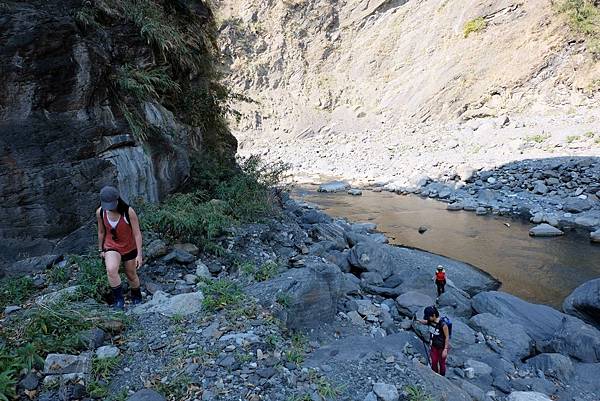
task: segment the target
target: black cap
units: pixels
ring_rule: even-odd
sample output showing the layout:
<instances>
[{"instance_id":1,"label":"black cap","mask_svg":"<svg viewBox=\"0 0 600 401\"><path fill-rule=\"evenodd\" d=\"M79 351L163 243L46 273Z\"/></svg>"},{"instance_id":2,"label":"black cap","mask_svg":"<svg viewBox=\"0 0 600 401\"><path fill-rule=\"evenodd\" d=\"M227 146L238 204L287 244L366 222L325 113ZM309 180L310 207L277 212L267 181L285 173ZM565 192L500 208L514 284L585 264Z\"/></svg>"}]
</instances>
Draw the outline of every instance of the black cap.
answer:
<instances>
[{"instance_id":1,"label":"black cap","mask_svg":"<svg viewBox=\"0 0 600 401\"><path fill-rule=\"evenodd\" d=\"M429 306L425 308L424 313L423 319L426 320L433 316L439 316L439 313L436 307L434 306Z\"/></svg>"},{"instance_id":2,"label":"black cap","mask_svg":"<svg viewBox=\"0 0 600 401\"><path fill-rule=\"evenodd\" d=\"M120 196L119 191L114 187L110 186L106 186L101 189L100 193L101 207L105 210L113 210L117 208L118 200Z\"/></svg>"}]
</instances>

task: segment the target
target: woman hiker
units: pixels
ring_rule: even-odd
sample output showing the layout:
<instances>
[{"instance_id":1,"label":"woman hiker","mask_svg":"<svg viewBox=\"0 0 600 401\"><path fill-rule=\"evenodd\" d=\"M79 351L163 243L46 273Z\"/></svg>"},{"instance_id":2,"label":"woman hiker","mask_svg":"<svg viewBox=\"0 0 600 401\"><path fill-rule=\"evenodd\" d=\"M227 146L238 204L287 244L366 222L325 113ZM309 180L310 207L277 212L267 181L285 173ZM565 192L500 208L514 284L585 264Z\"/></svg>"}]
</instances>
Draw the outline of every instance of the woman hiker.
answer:
<instances>
[{"instance_id":1,"label":"woman hiker","mask_svg":"<svg viewBox=\"0 0 600 401\"><path fill-rule=\"evenodd\" d=\"M434 372L438 373L442 376L445 376L446 370L446 361L450 345L451 327L451 323L447 317L440 317L439 312L435 306L429 306L424 309L423 320L416 320L420 323L428 325L430 330L430 349L431 367Z\"/></svg>"},{"instance_id":2,"label":"woman hiker","mask_svg":"<svg viewBox=\"0 0 600 401\"><path fill-rule=\"evenodd\" d=\"M442 265L438 265L435 274L433 278L435 282L437 289L437 296L438 298L442 295L441 294L445 292L446 278L446 273Z\"/></svg>"},{"instance_id":3,"label":"woman hiker","mask_svg":"<svg viewBox=\"0 0 600 401\"><path fill-rule=\"evenodd\" d=\"M131 291L131 304L137 304L142 301L140 281L136 271L143 265L142 252L142 237L137 214L120 196L119 191L111 186L104 186L100 192L101 207L97 209L96 214L98 226L98 250L105 263L108 279L114 298L114 308L124 309L124 299L119 272L120 263L123 262L127 278Z\"/></svg>"}]
</instances>

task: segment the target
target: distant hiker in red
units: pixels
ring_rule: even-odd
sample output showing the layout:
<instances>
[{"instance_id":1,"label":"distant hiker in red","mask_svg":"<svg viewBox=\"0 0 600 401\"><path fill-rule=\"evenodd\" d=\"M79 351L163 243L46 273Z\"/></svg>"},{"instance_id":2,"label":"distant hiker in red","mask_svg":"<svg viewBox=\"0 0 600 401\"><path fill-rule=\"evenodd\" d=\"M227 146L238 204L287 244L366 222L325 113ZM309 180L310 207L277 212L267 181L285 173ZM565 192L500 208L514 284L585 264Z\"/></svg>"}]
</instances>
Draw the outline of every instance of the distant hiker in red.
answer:
<instances>
[{"instance_id":1,"label":"distant hiker in red","mask_svg":"<svg viewBox=\"0 0 600 401\"><path fill-rule=\"evenodd\" d=\"M429 306L425 308L424 313L423 320L418 320L420 323L429 325L430 331L430 349L431 367L433 371L445 377L446 369L446 361L450 344L450 340L452 329L452 322L446 317L440 318L439 312L435 306Z\"/></svg>"},{"instance_id":2,"label":"distant hiker in red","mask_svg":"<svg viewBox=\"0 0 600 401\"><path fill-rule=\"evenodd\" d=\"M438 265L437 269L433 278L435 282L437 289L437 296L440 297L442 293L446 292L445 291L446 279L446 273L443 267L444 266Z\"/></svg>"},{"instance_id":3,"label":"distant hiker in red","mask_svg":"<svg viewBox=\"0 0 600 401\"><path fill-rule=\"evenodd\" d=\"M124 309L124 299L119 272L119 264L123 261L125 273L131 290L131 298L132 304L137 304L142 301L140 281L136 271L143 265L142 252L142 237L137 214L120 196L119 191L111 186L104 186L100 192L101 207L97 209L96 214L98 226L98 250L105 263L109 283L113 293L115 308Z\"/></svg>"}]
</instances>

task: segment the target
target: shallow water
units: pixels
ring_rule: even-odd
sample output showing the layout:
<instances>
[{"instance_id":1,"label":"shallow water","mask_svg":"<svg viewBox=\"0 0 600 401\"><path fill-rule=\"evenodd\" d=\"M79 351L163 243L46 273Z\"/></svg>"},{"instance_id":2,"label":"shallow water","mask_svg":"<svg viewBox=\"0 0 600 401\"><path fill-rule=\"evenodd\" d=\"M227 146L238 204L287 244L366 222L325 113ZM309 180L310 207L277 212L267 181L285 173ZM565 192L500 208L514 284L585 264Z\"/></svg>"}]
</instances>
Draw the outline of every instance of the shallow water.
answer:
<instances>
[{"instance_id":1,"label":"shallow water","mask_svg":"<svg viewBox=\"0 0 600 401\"><path fill-rule=\"evenodd\" d=\"M372 221L378 225L378 230L389 236L391 243L418 248L472 264L491 274L502 282L502 290L511 293L531 302L548 304L559 308L566 296L581 283L600 276L600 246L590 244L588 237L571 232L562 237L550 238L532 238L527 234L531 225L518 220L493 216L477 216L472 212L448 212L444 203L415 196L401 196L387 192L377 193L364 191L362 196L354 197L344 193L330 194L317 193L315 189L298 188L294 192L294 197L317 204L330 215L347 218L352 221ZM420 225L429 228L423 235L418 232Z\"/></svg>"}]
</instances>

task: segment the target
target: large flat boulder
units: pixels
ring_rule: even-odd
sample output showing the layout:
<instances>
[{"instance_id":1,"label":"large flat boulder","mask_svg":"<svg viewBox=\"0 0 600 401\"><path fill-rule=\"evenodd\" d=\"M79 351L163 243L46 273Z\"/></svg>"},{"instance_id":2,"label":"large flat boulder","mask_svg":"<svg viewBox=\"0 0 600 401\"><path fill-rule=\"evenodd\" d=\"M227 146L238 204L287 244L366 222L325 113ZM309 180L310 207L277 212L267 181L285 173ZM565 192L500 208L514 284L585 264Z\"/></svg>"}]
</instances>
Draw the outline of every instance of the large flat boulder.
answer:
<instances>
[{"instance_id":1,"label":"large flat boulder","mask_svg":"<svg viewBox=\"0 0 600 401\"><path fill-rule=\"evenodd\" d=\"M588 323L600 328L600 277L586 282L579 286L567 297L563 303L563 309L565 313L578 317Z\"/></svg>"},{"instance_id":2,"label":"large flat boulder","mask_svg":"<svg viewBox=\"0 0 600 401\"><path fill-rule=\"evenodd\" d=\"M502 292L494 291L483 292L473 297L472 302L473 309L478 313L489 313L500 318L507 323L516 324L522 327L529 336L536 341L540 341L548 339L552 337L556 330L560 327L564 314L548 306L529 303L513 295Z\"/></svg>"},{"instance_id":3,"label":"large flat boulder","mask_svg":"<svg viewBox=\"0 0 600 401\"><path fill-rule=\"evenodd\" d=\"M403 277L403 287L405 291L414 290L422 290L431 295L435 295L435 286L431 280L437 265L443 265L447 271L449 282L448 288L454 285L458 288L472 295L479 292L499 288L499 282L488 274L470 265L431 253L419 250L365 241L357 244L350 250L349 263L361 271L376 271L380 273L384 280L396 273Z\"/></svg>"},{"instance_id":4,"label":"large flat boulder","mask_svg":"<svg viewBox=\"0 0 600 401\"><path fill-rule=\"evenodd\" d=\"M563 383L566 383L570 380L574 373L574 367L570 358L561 354L553 353L544 353L527 360L527 365L534 369L542 371L545 375L559 380Z\"/></svg>"},{"instance_id":5,"label":"large flat boulder","mask_svg":"<svg viewBox=\"0 0 600 401\"><path fill-rule=\"evenodd\" d=\"M318 327L324 323L333 321L337 310L337 304L342 294L343 274L339 267L316 257L308 257L304 259L305 267L289 270L270 280L255 284L248 289L248 293L258 298L261 304L269 306L277 303L277 299L283 295L288 299L287 304L280 317L284 320L288 328L294 329Z\"/></svg>"},{"instance_id":6,"label":"large flat boulder","mask_svg":"<svg viewBox=\"0 0 600 401\"><path fill-rule=\"evenodd\" d=\"M492 340L498 346L493 348L502 356L511 361L520 360L530 355L533 349L533 340L521 326L513 323L489 313L482 313L472 317L469 321L471 327L487 336L492 338Z\"/></svg>"},{"instance_id":7,"label":"large flat boulder","mask_svg":"<svg viewBox=\"0 0 600 401\"><path fill-rule=\"evenodd\" d=\"M542 348L547 352L553 352L568 355L582 362L590 362L588 363L600 362L600 331L577 318L566 316L562 321L559 327L551 338L547 341L542 343Z\"/></svg>"}]
</instances>

